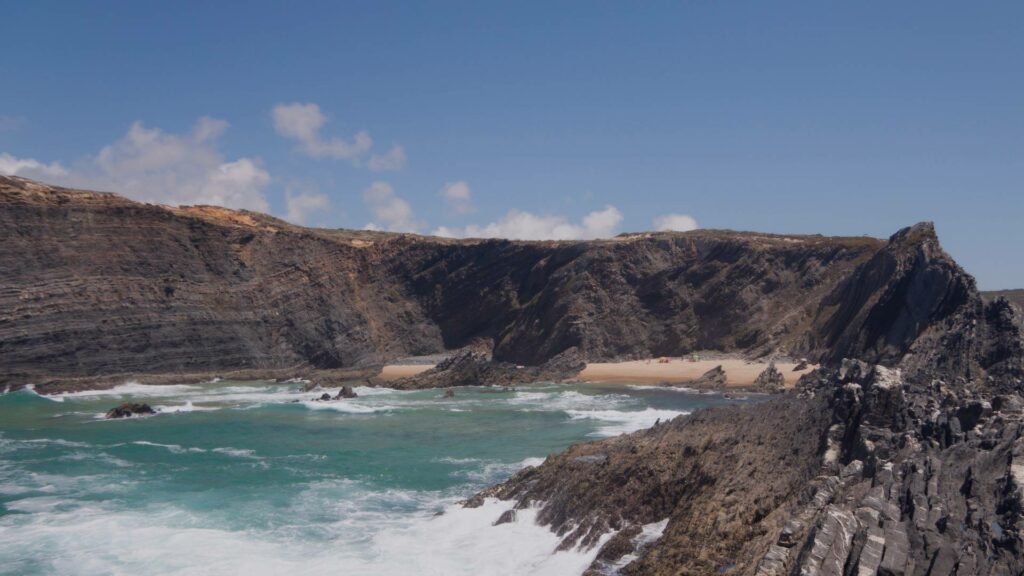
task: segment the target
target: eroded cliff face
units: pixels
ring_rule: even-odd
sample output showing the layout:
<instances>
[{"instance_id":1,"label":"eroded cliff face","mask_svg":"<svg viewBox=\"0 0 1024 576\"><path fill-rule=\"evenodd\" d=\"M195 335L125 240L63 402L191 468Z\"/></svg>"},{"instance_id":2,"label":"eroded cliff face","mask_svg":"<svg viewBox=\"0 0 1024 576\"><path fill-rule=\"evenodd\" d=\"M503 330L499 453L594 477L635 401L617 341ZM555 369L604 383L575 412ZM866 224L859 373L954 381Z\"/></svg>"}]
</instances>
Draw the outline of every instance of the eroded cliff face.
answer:
<instances>
[{"instance_id":1,"label":"eroded cliff face","mask_svg":"<svg viewBox=\"0 0 1024 576\"><path fill-rule=\"evenodd\" d=\"M829 349L824 367L802 378L796 393L756 406L707 410L622 437L576 446L469 500L469 506L490 495L509 501L509 507L541 506L540 520L564 537L563 547L602 545L590 573L603 574L885 575L1020 574L1024 569L1021 513L1024 509L1024 350L1018 310L1004 299L984 300L969 277L942 251L929 224L903 230L835 287L820 303L809 338L822 338ZM663 535L645 540L643 527L666 521Z\"/></svg>"},{"instance_id":2,"label":"eroded cliff face","mask_svg":"<svg viewBox=\"0 0 1024 576\"><path fill-rule=\"evenodd\" d=\"M584 360L683 354L706 349L761 355L776 353L824 357L841 323L828 321L830 309L850 310L827 303L860 267L876 258L886 244L879 240L706 231L632 235L592 242L514 242L499 240L450 240L410 235L300 228L263 215L208 207L177 208L140 204L114 195L56 188L17 178L0 179L0 385L49 382L69 378L264 369L332 369L375 366L398 357L441 352L484 338L494 341L494 360L536 366L575 346Z\"/></svg>"}]
</instances>

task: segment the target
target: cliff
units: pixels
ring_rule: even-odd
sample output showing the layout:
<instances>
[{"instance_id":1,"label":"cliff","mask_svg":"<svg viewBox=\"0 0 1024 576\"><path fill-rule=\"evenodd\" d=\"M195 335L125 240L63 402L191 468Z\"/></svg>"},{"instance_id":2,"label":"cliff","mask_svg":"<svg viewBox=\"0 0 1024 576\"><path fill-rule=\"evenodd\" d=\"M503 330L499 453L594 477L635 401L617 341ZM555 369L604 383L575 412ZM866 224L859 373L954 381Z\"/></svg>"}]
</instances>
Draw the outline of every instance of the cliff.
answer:
<instances>
[{"instance_id":1,"label":"cliff","mask_svg":"<svg viewBox=\"0 0 1024 576\"><path fill-rule=\"evenodd\" d=\"M63 189L13 177L0 177L0 328L0 386L146 375L247 371L321 371L374 367L398 357L442 352L482 339L492 339L494 360L536 366L575 346L584 360L673 355L708 349L758 356L777 353L825 358L837 339L849 340L838 318L855 312L834 304L856 269L878 257L886 242L868 238L836 238L713 231L623 235L614 239L584 242L515 242L500 240L453 240L404 234L300 228L264 215L209 207L175 208L137 203L112 194Z\"/></svg>"},{"instance_id":2,"label":"cliff","mask_svg":"<svg viewBox=\"0 0 1024 576\"><path fill-rule=\"evenodd\" d=\"M562 547L594 547L605 541L589 573L795 575L883 575L1021 574L1024 570L1022 515L1024 508L1024 350L1019 311L1004 298L986 299L976 290L974 282L940 247L930 224L904 229L845 278L820 303L809 338L823 338L825 366L801 379L797 393L752 407L730 407L698 412L627 436L575 446L472 498L469 507L490 496L508 500L510 508L540 506L539 520L563 537ZM663 534L645 541L642 527L666 520Z\"/></svg>"}]
</instances>

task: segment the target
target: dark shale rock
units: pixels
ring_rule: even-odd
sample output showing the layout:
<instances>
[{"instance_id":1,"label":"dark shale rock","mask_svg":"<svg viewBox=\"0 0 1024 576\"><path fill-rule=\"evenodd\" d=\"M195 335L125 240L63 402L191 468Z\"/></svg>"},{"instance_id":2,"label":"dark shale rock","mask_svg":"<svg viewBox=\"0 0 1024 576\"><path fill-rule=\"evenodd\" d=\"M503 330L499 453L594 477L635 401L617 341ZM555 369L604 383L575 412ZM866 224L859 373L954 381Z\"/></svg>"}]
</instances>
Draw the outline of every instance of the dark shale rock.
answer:
<instances>
[{"instance_id":1,"label":"dark shale rock","mask_svg":"<svg viewBox=\"0 0 1024 576\"><path fill-rule=\"evenodd\" d=\"M148 404L142 403L124 403L108 411L105 416L106 419L110 419L125 418L140 415L151 415L157 413Z\"/></svg>"},{"instance_id":2,"label":"dark shale rock","mask_svg":"<svg viewBox=\"0 0 1024 576\"><path fill-rule=\"evenodd\" d=\"M589 547L616 524L635 525L670 519L664 534L621 571L626 574L859 575L1024 574L1024 543L1020 530L1024 508L1024 377L1017 358L1021 323L984 305L971 280L938 247L928 226L897 233L883 255L868 260L856 275L863 284L841 288L867 308L855 312L847 301L836 302L850 329L837 327L836 347L856 351L859 357L830 360L821 368L802 377L795 394L751 406L719 407L681 417L646 431L573 447L485 492L521 506L540 506L539 521L563 537L562 547ZM600 453L608 456L600 467L584 465L583 456Z\"/></svg>"},{"instance_id":3,"label":"dark shale rock","mask_svg":"<svg viewBox=\"0 0 1024 576\"><path fill-rule=\"evenodd\" d=\"M883 240L710 231L639 234L586 242L515 242L503 240L457 240L367 231L304 229L262 214L211 207L172 208L137 203L113 194L68 190L13 177L0 177L0 265L7 289L0 293L0 387L36 382L41 392L85 379L106 382L112 377L194 373L223 374L257 370L302 374L378 366L395 359L459 349L481 338L492 339L494 361L534 368L575 347L583 360L676 356L702 349L761 356L782 350L814 360L827 353L842 322L829 320L820 301L843 284L851 273L885 247Z\"/></svg>"},{"instance_id":4,"label":"dark shale rock","mask_svg":"<svg viewBox=\"0 0 1024 576\"><path fill-rule=\"evenodd\" d=\"M680 384L682 386L704 389L720 390L726 388L727 379L726 374L720 364L702 374L697 380Z\"/></svg>"},{"instance_id":5,"label":"dark shale rock","mask_svg":"<svg viewBox=\"0 0 1024 576\"><path fill-rule=\"evenodd\" d=\"M495 526L508 523L515 522L517 514L515 509L511 509L504 512L493 524Z\"/></svg>"},{"instance_id":6,"label":"dark shale rock","mask_svg":"<svg viewBox=\"0 0 1024 576\"><path fill-rule=\"evenodd\" d=\"M335 399L347 399L356 398L358 395L351 386L345 385L340 389L338 393L335 397Z\"/></svg>"},{"instance_id":7,"label":"dark shale rock","mask_svg":"<svg viewBox=\"0 0 1024 576\"><path fill-rule=\"evenodd\" d=\"M776 368L774 362L770 362L768 366L762 373L758 375L753 384L754 390L769 393L780 393L784 388L784 377L780 371Z\"/></svg>"}]
</instances>

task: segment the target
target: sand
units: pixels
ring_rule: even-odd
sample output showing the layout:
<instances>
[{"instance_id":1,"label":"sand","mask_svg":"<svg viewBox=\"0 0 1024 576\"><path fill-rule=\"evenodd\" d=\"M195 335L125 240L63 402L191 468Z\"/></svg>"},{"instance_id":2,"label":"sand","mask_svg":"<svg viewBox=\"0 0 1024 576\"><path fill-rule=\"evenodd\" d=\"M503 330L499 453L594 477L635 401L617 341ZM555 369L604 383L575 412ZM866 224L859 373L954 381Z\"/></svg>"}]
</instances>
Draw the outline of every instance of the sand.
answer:
<instances>
[{"instance_id":1,"label":"sand","mask_svg":"<svg viewBox=\"0 0 1024 576\"><path fill-rule=\"evenodd\" d=\"M727 387L743 387L751 385L760 373L769 366L767 362L753 362L741 359L716 359L692 361L687 359L671 358L668 363L660 363L655 359L609 363L589 363L576 379L580 381L605 383L634 384L685 383L696 379L715 366L721 365L726 374ZM800 376L816 367L810 366L800 372L793 372L796 362L776 362L776 367L783 375L786 388L793 387Z\"/></svg>"},{"instance_id":2,"label":"sand","mask_svg":"<svg viewBox=\"0 0 1024 576\"><path fill-rule=\"evenodd\" d=\"M432 364L403 364L401 365L385 365L380 373L377 377L382 380L388 381L413 376L434 367Z\"/></svg>"},{"instance_id":3,"label":"sand","mask_svg":"<svg viewBox=\"0 0 1024 576\"><path fill-rule=\"evenodd\" d=\"M575 381L611 384L678 384L693 381L715 366L721 365L726 374L726 387L740 388L750 386L761 372L767 368L768 362L754 362L742 359L730 358L695 360L672 358L666 363L659 363L657 359L606 363L591 363L576 377ZM432 368L433 364L393 364L384 366L378 378L388 381L415 375ZM798 372L794 372L795 362L776 362L776 366L783 375L787 389L792 387L801 376L817 367L812 365Z\"/></svg>"}]
</instances>

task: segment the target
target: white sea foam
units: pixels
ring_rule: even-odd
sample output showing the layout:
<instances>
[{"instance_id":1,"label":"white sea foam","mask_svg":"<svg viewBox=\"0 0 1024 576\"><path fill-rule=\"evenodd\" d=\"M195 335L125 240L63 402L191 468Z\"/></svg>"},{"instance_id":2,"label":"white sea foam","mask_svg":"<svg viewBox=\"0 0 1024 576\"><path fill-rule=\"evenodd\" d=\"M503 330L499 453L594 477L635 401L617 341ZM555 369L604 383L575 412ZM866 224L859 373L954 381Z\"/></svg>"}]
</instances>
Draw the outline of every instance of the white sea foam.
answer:
<instances>
[{"instance_id":1,"label":"white sea foam","mask_svg":"<svg viewBox=\"0 0 1024 576\"><path fill-rule=\"evenodd\" d=\"M178 405L166 406L162 405L154 406L154 409L159 413L184 413L200 411L215 411L220 409L216 407L204 406L195 406L191 401L187 401L182 405Z\"/></svg>"},{"instance_id":2,"label":"white sea foam","mask_svg":"<svg viewBox=\"0 0 1024 576\"><path fill-rule=\"evenodd\" d=\"M479 484L491 484L500 481L515 472L529 466L538 466L544 462L544 458L528 458L522 461L513 463L506 463L494 462L486 464L480 469L474 470L462 471L457 474L464 477L473 482Z\"/></svg>"},{"instance_id":3,"label":"white sea foam","mask_svg":"<svg viewBox=\"0 0 1024 576\"><path fill-rule=\"evenodd\" d=\"M49 395L41 394L35 390L35 384L26 384L23 389L28 392L40 398L41 398L56 402L64 402L64 397L57 395Z\"/></svg>"},{"instance_id":4,"label":"white sea foam","mask_svg":"<svg viewBox=\"0 0 1024 576\"><path fill-rule=\"evenodd\" d=\"M159 447L176 454L195 453L203 453L207 451L203 448L193 447L188 447L188 448L175 444L167 444L145 441L135 441L131 444L142 446Z\"/></svg>"},{"instance_id":5,"label":"white sea foam","mask_svg":"<svg viewBox=\"0 0 1024 576\"><path fill-rule=\"evenodd\" d=\"M255 451L250 449L241 449L229 447L218 447L211 450L213 452L231 456L241 458L259 459L259 457L255 455Z\"/></svg>"},{"instance_id":6,"label":"white sea foam","mask_svg":"<svg viewBox=\"0 0 1024 576\"><path fill-rule=\"evenodd\" d=\"M15 573L25 571L30 564L43 572L55 574L131 574L140 573L225 575L230 574L264 575L279 574L381 576L414 574L435 575L551 575L580 574L591 562L602 542L590 550L554 552L560 538L535 522L536 510L520 510L514 523L491 525L511 504L491 499L475 510L449 505L440 516L425 512L406 517L396 523L361 528L374 533L362 547L345 540L326 541L273 531L235 530L209 525L203 518L171 507L133 511L111 509L97 503L56 513L56 502L46 499L24 504L36 514L0 516L0 529L0 540L0 560Z\"/></svg>"},{"instance_id":7,"label":"white sea foam","mask_svg":"<svg viewBox=\"0 0 1024 576\"><path fill-rule=\"evenodd\" d=\"M59 401L70 398L117 397L168 397L202 390L202 386L192 385L149 385L136 382L129 382L109 389L91 390L86 390L74 392L65 392L43 397Z\"/></svg>"},{"instance_id":8,"label":"white sea foam","mask_svg":"<svg viewBox=\"0 0 1024 576\"><path fill-rule=\"evenodd\" d=\"M610 423L601 427L591 435L595 436L613 436L651 427L658 421L666 421L681 415L689 414L690 412L647 408L639 411L601 410L567 410L567 414L573 419L591 419Z\"/></svg>"},{"instance_id":9,"label":"white sea foam","mask_svg":"<svg viewBox=\"0 0 1024 576\"><path fill-rule=\"evenodd\" d=\"M344 400L336 400L332 401L305 401L300 404L312 410L324 410L335 411L350 414L368 414L391 411L395 408L391 406L370 406Z\"/></svg>"},{"instance_id":10,"label":"white sea foam","mask_svg":"<svg viewBox=\"0 0 1024 576\"><path fill-rule=\"evenodd\" d=\"M642 526L642 531L633 541L635 550L639 551L662 537L670 518L666 518L661 521ZM606 573L613 574L618 574L620 570L638 558L640 555L634 552L623 556L613 563L603 563L602 567Z\"/></svg>"},{"instance_id":11,"label":"white sea foam","mask_svg":"<svg viewBox=\"0 0 1024 576\"><path fill-rule=\"evenodd\" d=\"M628 389L639 390L650 390L661 391L678 392L690 394L702 394L704 391L683 386L670 386L648 385L628 385Z\"/></svg>"}]
</instances>

